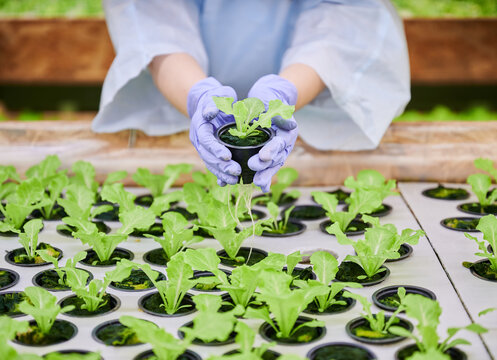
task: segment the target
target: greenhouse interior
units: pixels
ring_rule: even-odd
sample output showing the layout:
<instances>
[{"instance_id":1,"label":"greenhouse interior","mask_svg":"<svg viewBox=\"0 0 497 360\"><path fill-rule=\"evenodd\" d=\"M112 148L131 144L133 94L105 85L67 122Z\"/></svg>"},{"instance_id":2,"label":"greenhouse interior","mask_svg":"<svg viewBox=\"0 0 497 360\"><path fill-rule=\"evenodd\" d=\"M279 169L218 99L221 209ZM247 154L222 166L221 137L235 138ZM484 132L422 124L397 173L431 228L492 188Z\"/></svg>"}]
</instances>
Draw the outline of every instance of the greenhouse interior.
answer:
<instances>
[{"instance_id":1,"label":"greenhouse interior","mask_svg":"<svg viewBox=\"0 0 497 360\"><path fill-rule=\"evenodd\" d=\"M1 360L497 360L497 0L0 0L0 250L0 320Z\"/></svg>"}]
</instances>

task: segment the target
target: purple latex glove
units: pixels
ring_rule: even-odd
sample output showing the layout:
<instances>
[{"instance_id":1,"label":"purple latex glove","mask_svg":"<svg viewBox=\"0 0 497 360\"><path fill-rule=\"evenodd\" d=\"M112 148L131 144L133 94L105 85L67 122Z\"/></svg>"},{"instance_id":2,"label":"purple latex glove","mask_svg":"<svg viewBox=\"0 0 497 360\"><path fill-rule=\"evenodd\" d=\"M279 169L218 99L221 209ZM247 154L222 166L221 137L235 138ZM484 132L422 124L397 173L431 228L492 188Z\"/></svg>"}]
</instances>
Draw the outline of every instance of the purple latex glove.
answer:
<instances>
[{"instance_id":1,"label":"purple latex glove","mask_svg":"<svg viewBox=\"0 0 497 360\"><path fill-rule=\"evenodd\" d=\"M227 184L236 184L241 173L241 169L240 165L231 159L231 153L228 148L218 142L214 135L216 130L224 124L234 122L234 117L220 112L212 99L213 96L222 97L232 97L236 102L237 98L236 93L232 87L224 86L214 78L210 77L196 83L189 91L187 101L187 107L188 113L191 119L190 134L190 140L209 170L218 178L218 183L221 187Z\"/></svg>"},{"instance_id":2,"label":"purple latex glove","mask_svg":"<svg viewBox=\"0 0 497 360\"><path fill-rule=\"evenodd\" d=\"M251 157L248 162L249 168L256 172L254 179L254 184L260 187L263 192L269 192L272 178L281 167L292 150L298 134L297 124L294 118L286 120L278 116L272 119L272 128L275 132L275 137L262 148L259 153ZM262 77L253 85L248 94L248 97L256 97L263 101L267 109L269 101L277 99L281 100L285 105L295 105L297 100L297 89L291 82L277 75L267 75Z\"/></svg>"}]
</instances>

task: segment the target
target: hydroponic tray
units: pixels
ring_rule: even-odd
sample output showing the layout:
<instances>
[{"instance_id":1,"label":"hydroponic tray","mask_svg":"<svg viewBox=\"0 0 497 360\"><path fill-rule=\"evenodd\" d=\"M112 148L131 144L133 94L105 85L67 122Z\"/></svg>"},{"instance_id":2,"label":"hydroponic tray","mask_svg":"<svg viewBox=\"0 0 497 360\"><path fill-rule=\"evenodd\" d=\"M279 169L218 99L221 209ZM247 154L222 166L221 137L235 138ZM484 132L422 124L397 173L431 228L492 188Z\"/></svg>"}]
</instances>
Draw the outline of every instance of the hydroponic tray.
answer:
<instances>
[{"instance_id":1,"label":"hydroponic tray","mask_svg":"<svg viewBox=\"0 0 497 360\"><path fill-rule=\"evenodd\" d=\"M474 259L475 245L459 233L437 229L434 225L441 217L457 214L457 210L451 211L451 202L424 200L420 193L428 184L401 184L401 189L426 229L452 279L463 296L463 300L468 299L470 314L476 319L475 312L496 304L497 289L473 277L460 265L461 261ZM445 336L445 331L448 327L468 325L471 321L445 271L427 239L423 236L410 257L401 261L386 264L392 274L382 283L354 291L371 299L372 293L381 288L392 285L418 285L433 291L443 310L441 318L441 335ZM117 311L99 317L77 318L61 314L58 318L68 320L77 325L78 333L72 340L59 345L40 347L29 347L13 344L19 351L43 354L53 351L72 349L100 351L104 359L131 359L151 347L146 344L124 347L107 346L94 340L91 335L94 328L104 322L117 319L122 315L131 315L154 322L174 335L183 324L192 320L196 313L180 317L166 318L146 314L138 309L138 299L151 291L130 292L108 289L109 293L118 297L122 303ZM352 247L339 245L333 236L321 232L319 225L323 220L306 221L307 230L299 236L280 238L256 237L245 242L243 246L251 246L268 251L289 254L297 250L304 252L319 249L328 249L338 255L339 261L352 251ZM359 344L346 335L345 324L360 314L362 308L357 304L349 311L334 315L314 316L326 322L326 336L313 344L288 346L278 345L271 349L281 353L298 354L304 356L314 347L329 342L346 342ZM61 222L57 221L51 222L45 221L45 228L40 234L40 240L62 249L64 253L61 263L87 247L78 240L64 237L56 232L56 228ZM393 207L393 211L381 219L381 223L392 223L400 229L406 228L419 229L418 223L401 196L387 198L386 203ZM6 291L18 291L32 285L33 276L50 265L29 268L10 265L2 257L0 261L1 267L12 269L21 274L19 283ZM472 346L460 346L470 359L492 359L481 339L473 333L465 332L462 336L471 342ZM134 252L134 261L143 263L143 254L158 246L152 240L131 237L121 246ZM409 339L393 345L365 345L380 359L393 359L397 349L411 343ZM213 347L192 345L191 349L206 359L210 354L221 354L236 348L235 344ZM296 204L313 204L310 193L315 190L332 190L336 188L301 188L302 195ZM0 243L0 248L5 251L18 247L17 239L2 237ZM495 318L488 317L478 321L493 330L486 338L490 344L492 333L495 339ZM110 269L78 265L92 272L95 278L101 278ZM195 247L210 247L221 249L216 240L207 239ZM257 331L262 322L258 320L243 320ZM443 246L443 238L449 241L457 241L458 246ZM70 294L70 291L53 292L60 299ZM147 193L146 189L130 188L137 195ZM112 229L116 229L120 223L107 222ZM258 334L256 346L264 341ZM163 271L162 267L154 266L154 270ZM492 349L496 353L497 349L494 342ZM264 207L256 206L260 210L264 211ZM433 237L439 237L438 241L433 241Z\"/></svg>"}]
</instances>

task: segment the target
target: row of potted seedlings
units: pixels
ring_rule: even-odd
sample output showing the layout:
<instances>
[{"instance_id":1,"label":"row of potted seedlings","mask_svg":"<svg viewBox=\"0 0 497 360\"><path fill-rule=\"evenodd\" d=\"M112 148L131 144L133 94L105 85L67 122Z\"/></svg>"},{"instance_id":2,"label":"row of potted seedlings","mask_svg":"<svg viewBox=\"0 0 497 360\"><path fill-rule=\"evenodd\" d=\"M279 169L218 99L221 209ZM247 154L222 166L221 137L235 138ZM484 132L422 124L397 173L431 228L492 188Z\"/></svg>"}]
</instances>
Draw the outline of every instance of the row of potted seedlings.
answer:
<instances>
[{"instance_id":1,"label":"row of potted seedlings","mask_svg":"<svg viewBox=\"0 0 497 360\"><path fill-rule=\"evenodd\" d=\"M308 209L286 208L281 215L278 205L290 205L299 195L296 191L283 192L297 177L294 169L282 169L270 193L258 198L252 198L253 185L218 187L210 173L194 173L194 182L185 184L182 190L164 194L164 190L172 185L169 175L156 175L141 171L138 179L149 188L163 189L150 196L148 209L116 181L123 173L110 177L99 193L90 165L78 161L79 179L57 190L57 207L66 214L58 231L77 238L92 248L75 256L62 268L57 264L63 252L48 245L38 244L37 237L42 225L41 220L25 220L35 209L24 209L25 216L20 227L14 226L12 204L18 205L26 190L43 200L46 194L41 181L47 173L59 178L58 166L46 164L32 177L10 188L6 206L1 208L5 218L1 229L18 235L23 247L14 256L6 255L15 265L54 263L54 268L36 276L35 284L54 290L70 289L76 294L64 299L61 304L66 315L93 316L119 307L119 300L104 291L109 285L134 291L155 287L158 291L140 298L140 306L144 311L164 316L198 310L200 319L226 319L225 336L204 330L197 318L182 330L184 343L226 342L228 338L247 338L247 331L237 318L241 316L265 320L260 332L265 338L284 343L292 342L305 343L319 339L325 332L322 322L299 316L303 311L318 314L343 311L357 300L364 306L364 317L348 326L349 334L367 341L379 342L403 339L413 327L396 316L401 310L387 318L384 313L372 315L369 301L344 289L376 284L388 276L389 270L383 265L386 261L399 259L409 253L409 244L415 245L424 232L405 229L399 235L394 225L380 225L377 217L390 208L382 202L389 195L394 194L395 182L391 180L387 182L381 174L370 170L360 172L356 178L348 178L345 185L354 190L347 198L347 208L337 212L338 195L321 192L312 193L314 200L322 206L312 206L311 212L329 217L320 229L337 237L340 244L353 246L356 254L350 255L340 264L327 252L317 252L310 257L316 275L309 269L301 269L296 266L303 258L298 252L290 255L268 254L262 250L242 247L243 240L254 235L287 235L304 230L292 228L299 209L305 221L310 218ZM159 265L167 265L166 274L155 271L147 264L132 263L133 253L116 247L130 235L154 238L162 247L144 259ZM375 357L367 349L345 344L333 344L316 350L308 355L317 358L325 358L335 351L342 356L369 359ZM430 297L432 293L415 288L385 289L383 299L379 295L378 304L401 306L411 296ZM26 301L26 293L4 293L0 300L7 315L20 315L20 305ZM413 357L443 355L450 347L446 343L434 349L417 338ZM91 279L91 273L76 267L78 261L93 266L116 266L103 280ZM216 254L213 249L193 250L187 248L204 237L214 237L224 249ZM103 222L94 222L95 217L113 211L122 225L113 235ZM186 292L193 287L198 290L220 289L227 292L224 297L202 295L191 296ZM122 324L113 324L123 331L128 339L138 339L128 331L138 322L127 317ZM252 211L252 204L266 204L269 219ZM177 358L166 355L152 344L155 355L161 359ZM170 207L181 199L187 204L186 209ZM220 263L234 268L231 274L218 268ZM365 233L365 239L355 240L347 236ZM176 178L187 167L179 166L173 173ZM16 179L11 169L5 179ZM398 353L400 359L408 358L412 354ZM94 207L98 198L107 204ZM16 183L4 181L1 187ZM30 202L40 206L42 200ZM156 223L156 217L161 217L162 223ZM179 341L169 334L166 338Z\"/></svg>"}]
</instances>

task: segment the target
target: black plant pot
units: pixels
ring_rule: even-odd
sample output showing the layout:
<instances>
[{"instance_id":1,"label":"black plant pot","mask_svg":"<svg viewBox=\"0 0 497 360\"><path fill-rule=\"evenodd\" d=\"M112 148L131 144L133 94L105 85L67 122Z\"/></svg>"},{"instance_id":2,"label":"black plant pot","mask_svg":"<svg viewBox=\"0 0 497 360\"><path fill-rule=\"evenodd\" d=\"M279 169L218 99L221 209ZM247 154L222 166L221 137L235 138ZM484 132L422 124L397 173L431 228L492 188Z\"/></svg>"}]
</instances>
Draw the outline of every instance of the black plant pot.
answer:
<instances>
[{"instance_id":1,"label":"black plant pot","mask_svg":"<svg viewBox=\"0 0 497 360\"><path fill-rule=\"evenodd\" d=\"M294 207L290 213L289 217L291 220L302 221L312 221L321 219L326 218L326 211L319 205L299 205ZM281 216L284 216L285 212L287 211L289 207L287 207L281 212Z\"/></svg>"},{"instance_id":2,"label":"black plant pot","mask_svg":"<svg viewBox=\"0 0 497 360\"><path fill-rule=\"evenodd\" d=\"M133 260L134 254L130 251L126 249L117 247L113 252L109 260L105 261L100 261L96 252L92 249L86 250L87 254L86 258L79 262L85 265L96 267L103 267L114 266L119 260L124 259Z\"/></svg>"},{"instance_id":3,"label":"black plant pot","mask_svg":"<svg viewBox=\"0 0 497 360\"><path fill-rule=\"evenodd\" d=\"M348 236L360 235L364 233L367 228L371 227L372 226L368 223L363 222L362 220L354 219L349 225L347 229L344 233ZM319 226L322 232L328 235L335 236L330 234L325 230L333 223L329 220L325 220L327 221L322 222Z\"/></svg>"},{"instance_id":4,"label":"black plant pot","mask_svg":"<svg viewBox=\"0 0 497 360\"><path fill-rule=\"evenodd\" d=\"M198 284L191 289L204 292L217 292L221 291L218 287L219 283L213 282L215 283L209 284ZM210 277L214 275L211 272L207 271L199 271L195 270L193 278ZM228 277L231 275L231 272L227 270L221 269Z\"/></svg>"},{"instance_id":5,"label":"black plant pot","mask_svg":"<svg viewBox=\"0 0 497 360\"><path fill-rule=\"evenodd\" d=\"M479 216L491 214L493 215L497 215L497 205L492 204L492 205L483 206L478 203L472 202L474 203L467 203L461 204L457 206L457 209L465 213L473 215L479 215Z\"/></svg>"},{"instance_id":6,"label":"black plant pot","mask_svg":"<svg viewBox=\"0 0 497 360\"><path fill-rule=\"evenodd\" d=\"M90 351L83 350L79 350L73 349L75 350L69 349L65 349L67 350L54 351L46 354L42 357L45 358L51 354L62 354L73 355L71 354L78 355L83 355L91 353ZM100 357L100 360L103 360L103 357Z\"/></svg>"},{"instance_id":7,"label":"black plant pot","mask_svg":"<svg viewBox=\"0 0 497 360\"><path fill-rule=\"evenodd\" d=\"M103 323L94 328L92 332L92 336L95 341L102 343L108 346L123 347L140 345L143 342L140 342L135 333L125 325L121 324L119 320L111 320Z\"/></svg>"},{"instance_id":8,"label":"black plant pot","mask_svg":"<svg viewBox=\"0 0 497 360\"><path fill-rule=\"evenodd\" d=\"M266 214L262 211L254 209L251 209L252 217L254 221L256 221L264 218L265 216L266 218ZM248 214L244 218L238 219L242 222L248 222L252 220Z\"/></svg>"},{"instance_id":9,"label":"black plant pot","mask_svg":"<svg viewBox=\"0 0 497 360\"><path fill-rule=\"evenodd\" d=\"M156 316L165 317L175 317L184 316L192 313L196 311L195 305L190 294L186 294L183 299L180 305L181 308L174 314L168 314L161 305L163 304L162 299L157 291L143 296L139 299L138 304L139 308L146 313Z\"/></svg>"},{"instance_id":10,"label":"black plant pot","mask_svg":"<svg viewBox=\"0 0 497 360\"><path fill-rule=\"evenodd\" d=\"M326 333L326 327L308 327L304 326L297 330L291 337L287 338L278 338L276 332L273 328L269 323L264 322L259 329L260 334L265 340L270 342L274 341L280 344L289 345L303 345L311 343L317 341L323 337ZM303 316L299 316L296 322L294 328L313 319Z\"/></svg>"},{"instance_id":11,"label":"black plant pot","mask_svg":"<svg viewBox=\"0 0 497 360\"><path fill-rule=\"evenodd\" d=\"M469 198L469 193L465 189L459 188L446 188L440 183L437 188L432 188L424 190L421 194L427 197L439 200L464 200Z\"/></svg>"},{"instance_id":12,"label":"black plant pot","mask_svg":"<svg viewBox=\"0 0 497 360\"><path fill-rule=\"evenodd\" d=\"M268 349L261 355L262 360L274 360L278 359L281 355L280 353ZM241 352L238 350L232 350L227 352L223 355L231 355L238 354Z\"/></svg>"},{"instance_id":13,"label":"black plant pot","mask_svg":"<svg viewBox=\"0 0 497 360\"><path fill-rule=\"evenodd\" d=\"M300 222L293 220L289 220L286 229L284 233L275 233L267 231L263 231L262 236L267 237L274 237L278 238L294 236L298 235L302 233L306 230L307 226L304 224Z\"/></svg>"},{"instance_id":14,"label":"black plant pot","mask_svg":"<svg viewBox=\"0 0 497 360\"><path fill-rule=\"evenodd\" d=\"M270 128L258 129L265 134L265 139L260 143L252 145L234 145L226 141L231 141L226 137L229 136L228 131L231 128L236 128L234 123L229 124L226 124L217 129L215 136L218 141L229 149L232 155L232 160L241 165L241 178L244 184L248 184L252 183L255 172L248 167L248 160L254 155L258 154L262 147L268 143L275 135L274 131ZM253 138L247 140L253 140L254 136Z\"/></svg>"},{"instance_id":15,"label":"black plant pot","mask_svg":"<svg viewBox=\"0 0 497 360\"><path fill-rule=\"evenodd\" d=\"M307 267L301 267L295 266L291 274L295 281L296 280L306 280L304 281L311 280L315 280L318 278L317 277L313 271L311 266ZM283 269L284 272L287 272L287 268L286 265Z\"/></svg>"},{"instance_id":16,"label":"black plant pot","mask_svg":"<svg viewBox=\"0 0 497 360\"><path fill-rule=\"evenodd\" d=\"M143 230L134 230L130 235L132 236L145 238L146 236L144 235L151 235L155 236L160 237L163 235L164 231L162 223L158 222L155 222L149 229Z\"/></svg>"},{"instance_id":17,"label":"black plant pot","mask_svg":"<svg viewBox=\"0 0 497 360\"><path fill-rule=\"evenodd\" d=\"M280 197L280 198L276 204L276 205L281 206L289 206L293 204L297 201L297 198L292 197L287 194L289 193L283 192ZM271 198L271 192L268 193L259 195L258 195L254 197L252 203L255 205L262 206L266 206L269 201L267 197Z\"/></svg>"},{"instance_id":18,"label":"black plant pot","mask_svg":"<svg viewBox=\"0 0 497 360\"><path fill-rule=\"evenodd\" d=\"M186 350L183 354L178 357L177 360L202 360L200 356L194 352L190 350ZM154 350L148 350L137 355L133 360L147 360L152 358L156 359L156 357L153 351Z\"/></svg>"},{"instance_id":19,"label":"black plant pot","mask_svg":"<svg viewBox=\"0 0 497 360\"><path fill-rule=\"evenodd\" d=\"M38 330L38 326L34 320L29 321L30 330L24 333L18 333L13 341L15 343L27 346L33 346L37 347L42 346L46 346L58 344L65 342L73 338L79 332L75 324L65 320L56 319L49 333L47 334L43 334Z\"/></svg>"},{"instance_id":20,"label":"black plant pot","mask_svg":"<svg viewBox=\"0 0 497 360\"><path fill-rule=\"evenodd\" d=\"M328 315L339 314L347 311L353 308L356 303L356 299L348 298L343 296L343 290L334 298L337 300L346 302L346 305L341 305L337 304L330 306L322 312L320 312L318 306L315 301L311 302L308 306L304 311L304 313L315 315Z\"/></svg>"},{"instance_id":21,"label":"black plant pot","mask_svg":"<svg viewBox=\"0 0 497 360\"><path fill-rule=\"evenodd\" d=\"M351 193L340 188L339 189L332 191L328 191L327 193L334 195L337 197L338 201L339 204L343 204L347 203L344 201L349 197ZM312 199L315 203L316 202L313 196Z\"/></svg>"},{"instance_id":22,"label":"black plant pot","mask_svg":"<svg viewBox=\"0 0 497 360\"><path fill-rule=\"evenodd\" d=\"M476 228L479 222L480 218L470 217L452 217L441 220L440 224L445 228L456 231L465 232L480 232Z\"/></svg>"},{"instance_id":23,"label":"black plant pot","mask_svg":"<svg viewBox=\"0 0 497 360\"><path fill-rule=\"evenodd\" d=\"M32 281L35 286L38 286L52 292L65 291L70 290L70 288L59 284L59 276L56 271L52 269L48 269L37 273L33 278ZM85 269L77 268L80 270L86 271L89 275L88 277L87 284L93 279L93 274Z\"/></svg>"},{"instance_id":24,"label":"black plant pot","mask_svg":"<svg viewBox=\"0 0 497 360\"><path fill-rule=\"evenodd\" d=\"M413 247L406 243L405 243L403 244L402 244L398 252L400 256L399 258L395 259L388 259L384 262L388 262L387 263L400 261L405 259L412 255L413 251Z\"/></svg>"},{"instance_id":25,"label":"black plant pot","mask_svg":"<svg viewBox=\"0 0 497 360\"><path fill-rule=\"evenodd\" d=\"M343 261L339 266L339 269L336 275L335 281L346 282L355 282L359 283L363 286L372 286L382 282L390 275L390 271L387 267L383 266L381 267L387 270L377 274L370 278L368 277L364 279L358 279L357 276L366 276L365 272L360 266L355 263L347 261Z\"/></svg>"},{"instance_id":26,"label":"black plant pot","mask_svg":"<svg viewBox=\"0 0 497 360\"><path fill-rule=\"evenodd\" d=\"M235 342L236 333L233 331L228 337L226 340L222 341L215 340L210 342L205 342L201 340L196 338L192 340L192 344L206 346L221 346L231 344ZM185 334L180 328L178 331L178 335L180 339L184 339L185 335ZM192 328L193 326L193 322L191 321L181 326L183 327Z\"/></svg>"},{"instance_id":27,"label":"black plant pot","mask_svg":"<svg viewBox=\"0 0 497 360\"><path fill-rule=\"evenodd\" d=\"M134 201L136 205L138 205L146 207L150 207L152 204L154 199L152 195L150 194L145 194L143 195L137 196Z\"/></svg>"},{"instance_id":28,"label":"black plant pot","mask_svg":"<svg viewBox=\"0 0 497 360\"><path fill-rule=\"evenodd\" d=\"M130 276L117 283L112 281L108 287L121 291L134 292L146 291L155 287L152 282L148 277L143 270L139 269L132 269L130 275ZM158 278L155 280L158 281L166 280L166 276L162 273L159 272Z\"/></svg>"},{"instance_id":29,"label":"black plant pot","mask_svg":"<svg viewBox=\"0 0 497 360\"><path fill-rule=\"evenodd\" d=\"M67 225L58 225L56 228L56 232L61 235L71 238L73 238L72 233L72 232L77 230L77 229L71 226ZM107 234L111 232L111 228L104 223L105 222L97 221L93 221L97 227L98 230Z\"/></svg>"},{"instance_id":30,"label":"black plant pot","mask_svg":"<svg viewBox=\"0 0 497 360\"><path fill-rule=\"evenodd\" d=\"M16 285L19 281L19 274L16 272L12 270L4 268L0 268L0 291L2 291L12 287Z\"/></svg>"},{"instance_id":31,"label":"black plant pot","mask_svg":"<svg viewBox=\"0 0 497 360\"><path fill-rule=\"evenodd\" d=\"M389 311L393 312L397 310L398 306L394 303L399 300L397 295L398 287L404 287L406 291L406 294L418 294L433 300L436 300L436 295L431 291L427 289L421 287L409 285L396 285L392 286L385 287L374 292L372 296L373 303L380 308Z\"/></svg>"},{"instance_id":32,"label":"black plant pot","mask_svg":"<svg viewBox=\"0 0 497 360\"><path fill-rule=\"evenodd\" d=\"M18 305L26 299L24 292L18 291L12 291L0 293L0 315L6 315L13 318L23 316L26 315L18 310Z\"/></svg>"},{"instance_id":33,"label":"black plant pot","mask_svg":"<svg viewBox=\"0 0 497 360\"><path fill-rule=\"evenodd\" d=\"M94 219L101 221L105 221L114 222L119 221L119 205L116 204L112 204L112 209L106 212L97 215Z\"/></svg>"},{"instance_id":34,"label":"black plant pot","mask_svg":"<svg viewBox=\"0 0 497 360\"><path fill-rule=\"evenodd\" d=\"M377 345L390 344L402 341L405 337L394 335L389 333L383 337L375 337L367 336L368 334L373 335L375 332L371 329L367 320L361 317L359 317L349 321L346 325L346 331L349 336L353 339L360 342ZM413 325L408 321L404 319L398 318L399 320L394 326L399 326L411 332L413 331ZM390 316L386 316L385 319L386 323L389 320Z\"/></svg>"},{"instance_id":35,"label":"black plant pot","mask_svg":"<svg viewBox=\"0 0 497 360\"><path fill-rule=\"evenodd\" d=\"M22 260L24 262L16 262L16 257L26 255L26 252L24 248L18 248L8 252L5 256L5 261L13 265L24 267L34 267L43 266L51 263L43 261L39 255L36 255L34 260L29 260L31 259L26 258ZM61 259L63 255L62 250L45 243L40 243L36 249L39 250L51 249L58 253L57 260Z\"/></svg>"},{"instance_id":36,"label":"black plant pot","mask_svg":"<svg viewBox=\"0 0 497 360\"><path fill-rule=\"evenodd\" d=\"M334 342L330 343L326 343L314 348L307 354L307 358L311 360L327 360L331 359L336 360L377 360L377 357L371 351L366 348L362 346L350 343L342 342Z\"/></svg>"},{"instance_id":37,"label":"black plant pot","mask_svg":"<svg viewBox=\"0 0 497 360\"><path fill-rule=\"evenodd\" d=\"M162 248L156 248L158 249L154 249L147 252L143 255L143 260L147 263L153 265L166 266L169 260L170 260Z\"/></svg>"},{"instance_id":38,"label":"black plant pot","mask_svg":"<svg viewBox=\"0 0 497 360\"><path fill-rule=\"evenodd\" d=\"M32 212L30 216L32 218L38 219L42 219L44 221L58 221L67 216L67 215L64 210L65 209L60 206L61 205L55 204L52 211L50 218L46 219L43 216L40 210L37 209Z\"/></svg>"},{"instance_id":39,"label":"black plant pot","mask_svg":"<svg viewBox=\"0 0 497 360\"><path fill-rule=\"evenodd\" d=\"M402 347L395 353L395 359L398 360L404 360L408 358L414 354L415 352L419 351L417 346L416 344L413 344ZM463 352L460 350L456 348L450 348L444 353L450 356L451 360L467 360L467 355Z\"/></svg>"},{"instance_id":40,"label":"black plant pot","mask_svg":"<svg viewBox=\"0 0 497 360\"><path fill-rule=\"evenodd\" d=\"M467 262L463 263L463 267L464 266L470 269L472 275L480 279L492 282L497 282L497 273L491 269L491 262L487 259L483 259L473 263Z\"/></svg>"},{"instance_id":41,"label":"black plant pot","mask_svg":"<svg viewBox=\"0 0 497 360\"><path fill-rule=\"evenodd\" d=\"M237 253L236 257L243 257L244 261L238 261L234 259L229 258L225 250L219 250L217 253L221 260L221 264L229 267L233 267L240 266L245 264L250 266L255 264L267 257L268 253L265 251L257 248L245 247L241 247Z\"/></svg>"},{"instance_id":42,"label":"black plant pot","mask_svg":"<svg viewBox=\"0 0 497 360\"><path fill-rule=\"evenodd\" d=\"M110 313L115 311L119 308L121 303L119 299L114 295L107 293L103 296L103 300L108 302L103 306L93 312L81 308L84 304L83 300L79 298L75 295L71 295L66 297L59 301L60 306L63 307L71 305L75 305L74 309L63 314L73 317L91 317L102 316Z\"/></svg>"}]
</instances>

